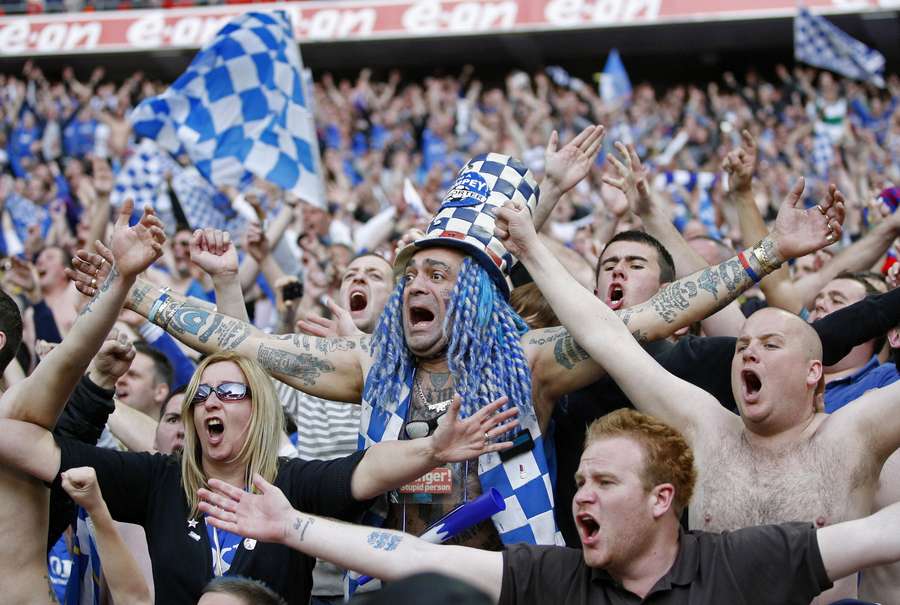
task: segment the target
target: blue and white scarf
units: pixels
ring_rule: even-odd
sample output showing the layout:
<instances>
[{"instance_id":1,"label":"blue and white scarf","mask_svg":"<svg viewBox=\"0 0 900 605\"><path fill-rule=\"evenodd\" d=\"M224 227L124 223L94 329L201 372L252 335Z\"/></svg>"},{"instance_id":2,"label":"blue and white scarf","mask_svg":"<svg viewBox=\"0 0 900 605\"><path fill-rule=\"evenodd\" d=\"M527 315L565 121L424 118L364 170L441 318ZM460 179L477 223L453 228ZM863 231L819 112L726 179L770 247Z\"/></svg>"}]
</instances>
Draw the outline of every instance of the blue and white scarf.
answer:
<instances>
[{"instance_id":1,"label":"blue and white scarf","mask_svg":"<svg viewBox=\"0 0 900 605\"><path fill-rule=\"evenodd\" d=\"M519 429L530 431L534 444L532 449L503 462L497 452L480 455L478 463L478 472L483 493L494 487L499 491L505 502L505 509L494 515L492 520L504 545L526 543L538 545L564 545L563 537L556 527L554 515L553 489L544 452L544 446L539 424L531 402L518 408L526 408L528 413L519 412ZM409 411L415 370L413 368L403 381L400 402L395 411L386 410L382 405L371 402L369 397L373 384L367 378L363 393L358 448L364 449L382 441L398 440ZM377 526L384 525L387 512L387 499L382 497L363 519L363 524ZM350 595L354 593L356 575L350 572L348 576Z\"/></svg>"}]
</instances>

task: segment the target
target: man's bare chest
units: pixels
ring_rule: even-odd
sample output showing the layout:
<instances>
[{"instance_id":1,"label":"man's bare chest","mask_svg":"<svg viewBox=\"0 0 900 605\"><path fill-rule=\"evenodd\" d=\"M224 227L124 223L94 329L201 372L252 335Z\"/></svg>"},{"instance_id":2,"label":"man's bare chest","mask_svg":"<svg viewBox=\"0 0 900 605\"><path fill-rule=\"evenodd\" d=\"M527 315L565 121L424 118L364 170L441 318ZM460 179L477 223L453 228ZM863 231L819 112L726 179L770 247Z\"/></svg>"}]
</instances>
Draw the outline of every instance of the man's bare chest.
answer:
<instances>
[{"instance_id":1,"label":"man's bare chest","mask_svg":"<svg viewBox=\"0 0 900 605\"><path fill-rule=\"evenodd\" d=\"M860 456L834 448L814 439L772 452L754 448L739 434L728 436L698 452L698 483L690 508L691 528L712 531L730 530L755 525L799 521L807 521L823 526L865 515L866 502L871 498L872 473L863 468Z\"/></svg>"}]
</instances>

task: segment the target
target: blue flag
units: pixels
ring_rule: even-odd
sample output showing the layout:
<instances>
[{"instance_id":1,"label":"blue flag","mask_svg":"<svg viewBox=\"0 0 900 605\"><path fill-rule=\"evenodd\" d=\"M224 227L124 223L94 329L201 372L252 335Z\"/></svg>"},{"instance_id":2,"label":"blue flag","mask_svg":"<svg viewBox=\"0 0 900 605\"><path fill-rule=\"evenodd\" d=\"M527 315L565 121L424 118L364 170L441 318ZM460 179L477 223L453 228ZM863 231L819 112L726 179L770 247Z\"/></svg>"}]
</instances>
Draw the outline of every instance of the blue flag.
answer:
<instances>
[{"instance_id":1,"label":"blue flag","mask_svg":"<svg viewBox=\"0 0 900 605\"><path fill-rule=\"evenodd\" d=\"M317 137L302 74L302 63L290 20L284 11L270 13L250 12L239 16L225 26L196 56L185 72L162 95L143 101L133 112L131 118L136 136L155 139L162 148L172 153L186 152L200 173L217 188L232 186L244 191L257 176L312 203L324 204L323 188L320 181Z\"/></svg>"},{"instance_id":2,"label":"blue flag","mask_svg":"<svg viewBox=\"0 0 900 605\"><path fill-rule=\"evenodd\" d=\"M800 8L794 22L794 51L795 59L813 66L830 70L850 78L874 84L880 87L884 87L884 78L885 59L882 54L850 36L838 28L822 16L814 15L804 8Z\"/></svg>"},{"instance_id":3,"label":"blue flag","mask_svg":"<svg viewBox=\"0 0 900 605\"><path fill-rule=\"evenodd\" d=\"M600 88L599 93L604 102L610 103L619 102L630 97L632 93L632 87L625 67L617 50L613 48L610 53L600 77Z\"/></svg>"}]
</instances>

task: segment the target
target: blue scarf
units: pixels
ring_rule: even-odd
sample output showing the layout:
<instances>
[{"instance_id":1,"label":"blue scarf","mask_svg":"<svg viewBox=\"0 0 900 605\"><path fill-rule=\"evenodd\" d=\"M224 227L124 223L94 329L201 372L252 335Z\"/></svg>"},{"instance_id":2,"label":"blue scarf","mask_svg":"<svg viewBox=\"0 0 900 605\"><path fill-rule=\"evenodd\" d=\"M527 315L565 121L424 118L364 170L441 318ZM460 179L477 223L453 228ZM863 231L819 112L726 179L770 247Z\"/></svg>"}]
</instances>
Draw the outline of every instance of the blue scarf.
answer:
<instances>
[{"instance_id":1,"label":"blue scarf","mask_svg":"<svg viewBox=\"0 0 900 605\"><path fill-rule=\"evenodd\" d=\"M483 492L493 488L498 489L506 504L506 508L491 518L504 544L526 543L538 545L563 545L564 541L556 526L553 508L553 492L540 429L531 401L526 403L527 413L519 412L519 430L529 430L535 447L503 462L496 451L479 456L478 473ZM369 400L373 385L367 378L363 393L358 448L364 449L382 441L398 440L410 407L415 368L411 370L402 383L399 404L393 412ZM387 512L387 498L381 498L368 512L362 521L364 525L383 526ZM355 573L348 573L350 595L355 589Z\"/></svg>"}]
</instances>

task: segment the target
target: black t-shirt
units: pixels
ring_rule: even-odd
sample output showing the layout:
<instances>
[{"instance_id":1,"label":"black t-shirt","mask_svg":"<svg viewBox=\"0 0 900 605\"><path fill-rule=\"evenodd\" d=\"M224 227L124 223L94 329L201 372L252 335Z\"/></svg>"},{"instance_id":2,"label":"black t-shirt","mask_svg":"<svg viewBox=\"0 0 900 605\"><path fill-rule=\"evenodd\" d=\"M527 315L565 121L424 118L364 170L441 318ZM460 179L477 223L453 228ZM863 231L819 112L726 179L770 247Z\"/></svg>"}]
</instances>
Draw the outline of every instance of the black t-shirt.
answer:
<instances>
[{"instance_id":1,"label":"black t-shirt","mask_svg":"<svg viewBox=\"0 0 900 605\"><path fill-rule=\"evenodd\" d=\"M831 587L819 550L815 527L805 522L747 528L719 534L700 532L683 532L680 537L680 549L673 566L654 586L644 599L656 605L808 605L815 596ZM546 603L580 605L628 605L642 603L642 599L626 590L603 570L590 568L585 565L581 550L559 547L516 544L503 553L503 575L500 605L542 604Z\"/></svg>"},{"instance_id":2,"label":"black t-shirt","mask_svg":"<svg viewBox=\"0 0 900 605\"><path fill-rule=\"evenodd\" d=\"M203 516L193 520L188 518L189 508L182 489L180 459L160 454L120 452L97 448L58 436L56 440L61 450L61 472L75 467L90 466L95 469L100 487L112 517L118 521L139 524L145 528L152 563L156 603L163 605L195 604L212 575L212 555ZM331 461L279 460L279 469L274 484L281 489L294 507L308 513L352 521L357 519L370 503L354 501L351 491L351 479L353 471L366 452L360 451L349 456ZM285 546L242 540L227 575L239 575L263 581L290 603L306 603L309 599L315 560Z\"/></svg>"}]
</instances>

